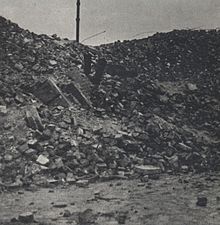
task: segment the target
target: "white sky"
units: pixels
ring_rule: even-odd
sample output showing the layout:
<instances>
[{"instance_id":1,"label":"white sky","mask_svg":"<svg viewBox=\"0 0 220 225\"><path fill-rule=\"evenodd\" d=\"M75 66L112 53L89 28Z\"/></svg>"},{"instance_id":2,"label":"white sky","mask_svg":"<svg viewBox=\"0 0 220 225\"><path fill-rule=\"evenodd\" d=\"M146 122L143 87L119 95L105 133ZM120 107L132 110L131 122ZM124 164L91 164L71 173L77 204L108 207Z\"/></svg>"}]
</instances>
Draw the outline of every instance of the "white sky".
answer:
<instances>
[{"instance_id":1,"label":"white sky","mask_svg":"<svg viewBox=\"0 0 220 225\"><path fill-rule=\"evenodd\" d=\"M98 44L118 40L131 39L135 36L139 38L145 37L155 31L168 31L176 28L179 29L188 27L191 28L199 27L204 28L215 28L220 26L220 0L81 0L81 40L82 40L93 34L106 30L107 32L85 42L85 44ZM37 33L56 34L62 37L67 37L71 39L75 39L75 32L76 0L0 0L0 15L5 17L17 23L22 27ZM140 35L136 35L144 32L150 32Z\"/></svg>"}]
</instances>

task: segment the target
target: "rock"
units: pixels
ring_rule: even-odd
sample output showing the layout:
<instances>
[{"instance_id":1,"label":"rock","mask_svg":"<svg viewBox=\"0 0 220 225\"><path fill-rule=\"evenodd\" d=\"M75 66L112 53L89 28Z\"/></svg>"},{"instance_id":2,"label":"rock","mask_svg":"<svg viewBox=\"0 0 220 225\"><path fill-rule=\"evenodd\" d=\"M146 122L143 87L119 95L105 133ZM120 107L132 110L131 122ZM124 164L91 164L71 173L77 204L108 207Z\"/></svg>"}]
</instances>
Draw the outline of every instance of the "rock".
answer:
<instances>
[{"instance_id":1,"label":"rock","mask_svg":"<svg viewBox=\"0 0 220 225\"><path fill-rule=\"evenodd\" d=\"M92 103L90 101L84 94L80 89L81 88L77 87L74 83L70 83L67 85L65 85L65 91L70 94L74 96L81 105L82 106L89 109L90 108L92 108Z\"/></svg>"},{"instance_id":2,"label":"rock","mask_svg":"<svg viewBox=\"0 0 220 225\"><path fill-rule=\"evenodd\" d=\"M43 125L40 117L37 110L34 106L29 106L27 110L26 111L26 119L25 117L28 127L29 127L34 130L44 131L42 130L44 130L44 126Z\"/></svg>"},{"instance_id":3,"label":"rock","mask_svg":"<svg viewBox=\"0 0 220 225\"><path fill-rule=\"evenodd\" d=\"M23 183L20 178L16 178L16 181L12 183L7 187L10 189L15 189L19 188L23 186Z\"/></svg>"},{"instance_id":4,"label":"rock","mask_svg":"<svg viewBox=\"0 0 220 225\"><path fill-rule=\"evenodd\" d=\"M45 156L43 155L39 155L36 161L38 163L42 165L47 165L48 164L50 160Z\"/></svg>"},{"instance_id":5,"label":"rock","mask_svg":"<svg viewBox=\"0 0 220 225\"><path fill-rule=\"evenodd\" d=\"M4 157L5 162L11 162L13 160L13 156L10 154L6 154Z\"/></svg>"},{"instance_id":6,"label":"rock","mask_svg":"<svg viewBox=\"0 0 220 225\"><path fill-rule=\"evenodd\" d=\"M72 215L70 211L69 210L65 210L63 214L63 217L67 218L65 217L70 217Z\"/></svg>"},{"instance_id":7,"label":"rock","mask_svg":"<svg viewBox=\"0 0 220 225\"><path fill-rule=\"evenodd\" d=\"M60 169L64 167L64 164L62 158L57 158L56 160L55 158L54 165L56 169Z\"/></svg>"},{"instance_id":8,"label":"rock","mask_svg":"<svg viewBox=\"0 0 220 225\"><path fill-rule=\"evenodd\" d=\"M25 141L21 143L21 145L17 147L17 149L20 153L24 153L29 150L29 147L27 143L26 144L26 139Z\"/></svg>"},{"instance_id":9,"label":"rock","mask_svg":"<svg viewBox=\"0 0 220 225\"><path fill-rule=\"evenodd\" d=\"M146 175L142 177L141 180L141 181L146 183L147 182L149 181L149 175Z\"/></svg>"},{"instance_id":10,"label":"rock","mask_svg":"<svg viewBox=\"0 0 220 225\"><path fill-rule=\"evenodd\" d=\"M76 179L73 174L74 173L68 173L66 177L66 179L67 183L72 184L76 183Z\"/></svg>"},{"instance_id":11,"label":"rock","mask_svg":"<svg viewBox=\"0 0 220 225\"><path fill-rule=\"evenodd\" d=\"M19 222L24 223L29 223L29 224L34 222L34 216L32 212L28 212L20 214L18 218Z\"/></svg>"},{"instance_id":12,"label":"rock","mask_svg":"<svg viewBox=\"0 0 220 225\"><path fill-rule=\"evenodd\" d=\"M135 166L134 168L135 172L136 172L142 175L146 175L159 174L161 173L161 169L158 167L153 166L149 165L143 165L141 166Z\"/></svg>"},{"instance_id":13,"label":"rock","mask_svg":"<svg viewBox=\"0 0 220 225\"><path fill-rule=\"evenodd\" d=\"M9 221L13 223L19 222L18 221L18 219L17 218L13 218Z\"/></svg>"},{"instance_id":14,"label":"rock","mask_svg":"<svg viewBox=\"0 0 220 225\"><path fill-rule=\"evenodd\" d=\"M48 140L52 137L52 133L49 129L45 129L44 131L43 129L42 138L44 140Z\"/></svg>"},{"instance_id":15,"label":"rock","mask_svg":"<svg viewBox=\"0 0 220 225\"><path fill-rule=\"evenodd\" d=\"M6 116L7 114L7 107L3 105L0 105L0 116Z\"/></svg>"},{"instance_id":16,"label":"rock","mask_svg":"<svg viewBox=\"0 0 220 225\"><path fill-rule=\"evenodd\" d=\"M23 104L24 103L24 99L22 95L18 93L17 93L14 99L17 104Z\"/></svg>"},{"instance_id":17,"label":"rock","mask_svg":"<svg viewBox=\"0 0 220 225\"><path fill-rule=\"evenodd\" d=\"M49 64L53 66L57 65L57 61L53 60L49 60Z\"/></svg>"},{"instance_id":18,"label":"rock","mask_svg":"<svg viewBox=\"0 0 220 225\"><path fill-rule=\"evenodd\" d=\"M47 183L50 185L55 185L59 184L59 180L53 179L47 179Z\"/></svg>"},{"instance_id":19,"label":"rock","mask_svg":"<svg viewBox=\"0 0 220 225\"><path fill-rule=\"evenodd\" d=\"M41 83L42 82L37 83L33 89L34 89L33 94L38 98L45 104L50 105L59 105L65 107L71 107L71 104L57 85L55 80L52 78L48 78L48 79Z\"/></svg>"},{"instance_id":20,"label":"rock","mask_svg":"<svg viewBox=\"0 0 220 225\"><path fill-rule=\"evenodd\" d=\"M197 84L188 83L187 86L188 90L191 91L196 91L198 89L196 85Z\"/></svg>"},{"instance_id":21,"label":"rock","mask_svg":"<svg viewBox=\"0 0 220 225\"><path fill-rule=\"evenodd\" d=\"M78 180L76 183L77 186L82 187L87 187L89 184L89 180Z\"/></svg>"},{"instance_id":22,"label":"rock","mask_svg":"<svg viewBox=\"0 0 220 225\"><path fill-rule=\"evenodd\" d=\"M24 66L20 63L16 63L14 66L14 68L21 72L24 68Z\"/></svg>"},{"instance_id":23,"label":"rock","mask_svg":"<svg viewBox=\"0 0 220 225\"><path fill-rule=\"evenodd\" d=\"M192 148L188 146L183 143L179 143L178 146L180 149L187 152L191 152Z\"/></svg>"},{"instance_id":24,"label":"rock","mask_svg":"<svg viewBox=\"0 0 220 225\"><path fill-rule=\"evenodd\" d=\"M78 214L78 218L79 224L86 224L84 225L89 224L94 224L96 219L94 213L93 215L93 210L91 209L86 209L85 211L81 212Z\"/></svg>"},{"instance_id":25,"label":"rock","mask_svg":"<svg viewBox=\"0 0 220 225\"><path fill-rule=\"evenodd\" d=\"M160 174L149 174L149 179L154 180L159 180L160 178Z\"/></svg>"},{"instance_id":26,"label":"rock","mask_svg":"<svg viewBox=\"0 0 220 225\"><path fill-rule=\"evenodd\" d=\"M203 197L198 197L197 200L196 205L202 207L206 207L208 202L208 201L207 197L205 197L201 196Z\"/></svg>"},{"instance_id":27,"label":"rock","mask_svg":"<svg viewBox=\"0 0 220 225\"><path fill-rule=\"evenodd\" d=\"M96 166L98 169L106 169L107 168L107 164L105 163L97 163Z\"/></svg>"},{"instance_id":28,"label":"rock","mask_svg":"<svg viewBox=\"0 0 220 225\"><path fill-rule=\"evenodd\" d=\"M38 140L36 139L32 139L27 142L27 143L30 148L36 149L38 145Z\"/></svg>"},{"instance_id":29,"label":"rock","mask_svg":"<svg viewBox=\"0 0 220 225\"><path fill-rule=\"evenodd\" d=\"M189 172L189 166L184 165L180 167L182 168L181 169L183 173L185 173Z\"/></svg>"},{"instance_id":30,"label":"rock","mask_svg":"<svg viewBox=\"0 0 220 225\"><path fill-rule=\"evenodd\" d=\"M84 130L83 129L79 127L77 130L77 132L78 136L82 136L84 134Z\"/></svg>"},{"instance_id":31,"label":"rock","mask_svg":"<svg viewBox=\"0 0 220 225\"><path fill-rule=\"evenodd\" d=\"M138 183L137 186L140 187L145 187L145 183Z\"/></svg>"},{"instance_id":32,"label":"rock","mask_svg":"<svg viewBox=\"0 0 220 225\"><path fill-rule=\"evenodd\" d=\"M36 156L37 155L37 151L34 149L27 149L29 150L25 151L25 155L28 157L32 157L31 158Z\"/></svg>"},{"instance_id":33,"label":"rock","mask_svg":"<svg viewBox=\"0 0 220 225\"><path fill-rule=\"evenodd\" d=\"M57 202L53 204L53 207L56 208L63 208L67 207L68 204L65 202Z\"/></svg>"},{"instance_id":34,"label":"rock","mask_svg":"<svg viewBox=\"0 0 220 225\"><path fill-rule=\"evenodd\" d=\"M77 147L78 145L77 141L73 139L71 139L71 146Z\"/></svg>"}]
</instances>

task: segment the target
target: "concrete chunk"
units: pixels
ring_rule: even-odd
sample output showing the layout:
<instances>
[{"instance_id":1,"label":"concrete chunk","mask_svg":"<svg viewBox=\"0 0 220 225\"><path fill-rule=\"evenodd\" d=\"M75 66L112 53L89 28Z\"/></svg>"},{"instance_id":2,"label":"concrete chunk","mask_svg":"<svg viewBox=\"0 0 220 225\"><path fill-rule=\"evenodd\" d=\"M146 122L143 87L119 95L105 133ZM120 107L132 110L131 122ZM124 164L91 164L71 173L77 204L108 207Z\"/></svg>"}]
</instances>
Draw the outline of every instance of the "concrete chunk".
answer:
<instances>
[{"instance_id":1,"label":"concrete chunk","mask_svg":"<svg viewBox=\"0 0 220 225\"><path fill-rule=\"evenodd\" d=\"M45 104L49 105L53 105L57 103L57 105L60 105L64 107L69 107L72 105L64 95L60 89L56 84L55 80L53 78L49 78L42 83L37 83L34 91L34 95L38 98Z\"/></svg>"},{"instance_id":2,"label":"concrete chunk","mask_svg":"<svg viewBox=\"0 0 220 225\"><path fill-rule=\"evenodd\" d=\"M80 89L80 87L79 87L73 83L69 83L71 84L65 85L65 87L64 87L66 92L72 95L73 95L73 97L77 99L77 100L82 106L86 108L90 108L92 107L92 103L90 101L83 93Z\"/></svg>"},{"instance_id":3,"label":"concrete chunk","mask_svg":"<svg viewBox=\"0 0 220 225\"><path fill-rule=\"evenodd\" d=\"M26 113L26 117L25 117L27 124L27 126L34 130L36 130L43 131L44 127L42 123L41 119L36 108L33 106L31 106L27 108Z\"/></svg>"},{"instance_id":4,"label":"concrete chunk","mask_svg":"<svg viewBox=\"0 0 220 225\"><path fill-rule=\"evenodd\" d=\"M42 165L45 165L49 163L49 159L43 155L41 155L37 158L36 162L37 162Z\"/></svg>"},{"instance_id":5,"label":"concrete chunk","mask_svg":"<svg viewBox=\"0 0 220 225\"><path fill-rule=\"evenodd\" d=\"M7 110L6 106L2 105L0 105L0 115L3 116L7 115Z\"/></svg>"},{"instance_id":6,"label":"concrete chunk","mask_svg":"<svg viewBox=\"0 0 220 225\"><path fill-rule=\"evenodd\" d=\"M157 174L161 173L161 169L158 167L157 167L150 165L143 165L139 166L135 166L134 169L136 170L134 171L143 175L148 175Z\"/></svg>"}]
</instances>

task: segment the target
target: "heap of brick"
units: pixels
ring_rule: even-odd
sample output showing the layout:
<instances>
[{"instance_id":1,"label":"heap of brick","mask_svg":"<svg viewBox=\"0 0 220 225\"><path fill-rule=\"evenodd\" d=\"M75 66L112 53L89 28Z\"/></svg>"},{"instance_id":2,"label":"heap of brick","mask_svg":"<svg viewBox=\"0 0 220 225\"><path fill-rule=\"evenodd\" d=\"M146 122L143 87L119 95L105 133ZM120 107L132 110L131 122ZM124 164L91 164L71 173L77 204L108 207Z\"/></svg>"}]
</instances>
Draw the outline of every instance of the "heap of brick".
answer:
<instances>
[{"instance_id":1,"label":"heap of brick","mask_svg":"<svg viewBox=\"0 0 220 225\"><path fill-rule=\"evenodd\" d=\"M158 34L148 39L129 41L100 46L95 50L68 40L61 40L55 36L37 35L21 28L0 16L0 132L0 186L11 188L31 184L56 184L60 182L76 183L81 186L87 185L89 181L99 179L124 179L141 176L143 181L149 178L156 179L161 172L181 172L219 170L220 158L218 151L219 147L219 70L218 65L219 31L175 31L165 34ZM101 55L107 59L108 63L102 84L93 92L92 103L89 96L91 84L83 74L82 52L90 51L95 61ZM90 109L96 106L96 110Z\"/></svg>"},{"instance_id":2,"label":"heap of brick","mask_svg":"<svg viewBox=\"0 0 220 225\"><path fill-rule=\"evenodd\" d=\"M97 106L105 108L108 113L119 118L133 131L139 130L135 135L137 137L145 135L142 140L143 151L145 156L148 160L153 159L160 159L166 167L176 170L199 171L206 171L211 169L218 170L220 161L219 152L220 141L219 137L220 99L220 84L219 75L220 71L219 62L220 30L194 30L176 30L168 33L159 33L147 39L119 42L114 43L97 47L108 60L108 65L106 69L106 76L99 89L94 96L94 101Z\"/></svg>"}]
</instances>

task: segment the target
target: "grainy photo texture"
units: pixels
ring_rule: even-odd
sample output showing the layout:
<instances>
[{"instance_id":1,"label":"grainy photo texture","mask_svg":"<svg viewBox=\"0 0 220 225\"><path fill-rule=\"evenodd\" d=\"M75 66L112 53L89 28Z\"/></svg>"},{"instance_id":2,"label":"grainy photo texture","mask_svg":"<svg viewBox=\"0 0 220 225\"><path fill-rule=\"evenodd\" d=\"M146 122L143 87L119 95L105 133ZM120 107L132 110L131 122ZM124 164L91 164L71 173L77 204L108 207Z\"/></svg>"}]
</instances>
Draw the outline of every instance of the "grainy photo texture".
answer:
<instances>
[{"instance_id":1,"label":"grainy photo texture","mask_svg":"<svg viewBox=\"0 0 220 225\"><path fill-rule=\"evenodd\" d=\"M220 225L220 220L220 29L220 0L44 0L0 0L0 225L133 225Z\"/></svg>"}]
</instances>

